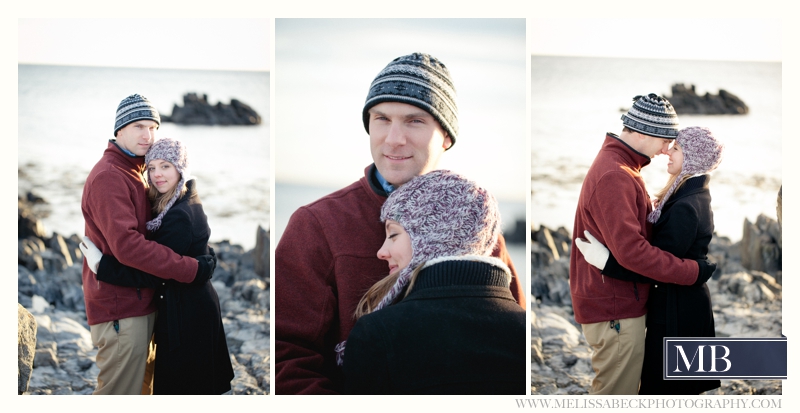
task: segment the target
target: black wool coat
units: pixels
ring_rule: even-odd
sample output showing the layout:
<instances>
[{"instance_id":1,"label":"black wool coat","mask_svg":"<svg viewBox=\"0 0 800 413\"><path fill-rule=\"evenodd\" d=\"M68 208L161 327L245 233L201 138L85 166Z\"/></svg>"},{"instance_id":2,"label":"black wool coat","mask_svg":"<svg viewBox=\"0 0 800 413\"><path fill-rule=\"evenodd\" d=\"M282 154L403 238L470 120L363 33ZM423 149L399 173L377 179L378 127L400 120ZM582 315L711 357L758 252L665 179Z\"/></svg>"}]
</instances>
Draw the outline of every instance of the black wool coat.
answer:
<instances>
[{"instance_id":1,"label":"black wool coat","mask_svg":"<svg viewBox=\"0 0 800 413\"><path fill-rule=\"evenodd\" d=\"M112 284L136 287L155 288L159 311L154 328L156 351L153 394L221 394L230 390L230 383L234 376L223 327L218 296L210 281L197 285L162 279L123 265L110 255L104 255L98 268L98 279ZM193 179L186 182L187 190L164 215L161 226L152 233L151 239L170 248L180 255L193 257L209 254L208 241L211 232Z\"/></svg>"},{"instance_id":2,"label":"black wool coat","mask_svg":"<svg viewBox=\"0 0 800 413\"><path fill-rule=\"evenodd\" d=\"M505 271L488 263L471 261L443 261L421 271L410 294L400 302L360 318L347 339L343 367L346 393L354 394L525 394L528 387L526 353L530 350L526 331L525 312L516 302L508 288L508 276Z\"/></svg>"},{"instance_id":3,"label":"black wool coat","mask_svg":"<svg viewBox=\"0 0 800 413\"><path fill-rule=\"evenodd\" d=\"M710 295L707 285L685 286L648 280L652 283L647 305L647 332L645 344L645 356L641 381L640 394L697 394L720 387L720 380L663 380L663 337L715 337L714 321ZM659 220L654 224L651 244L680 258L691 259L705 259L714 230L713 215L710 207L711 199L708 187L709 175L703 175L688 179L664 204ZM610 259L602 273L615 278L625 276L624 271L614 259ZM648 281L645 277L639 281Z\"/></svg>"}]
</instances>

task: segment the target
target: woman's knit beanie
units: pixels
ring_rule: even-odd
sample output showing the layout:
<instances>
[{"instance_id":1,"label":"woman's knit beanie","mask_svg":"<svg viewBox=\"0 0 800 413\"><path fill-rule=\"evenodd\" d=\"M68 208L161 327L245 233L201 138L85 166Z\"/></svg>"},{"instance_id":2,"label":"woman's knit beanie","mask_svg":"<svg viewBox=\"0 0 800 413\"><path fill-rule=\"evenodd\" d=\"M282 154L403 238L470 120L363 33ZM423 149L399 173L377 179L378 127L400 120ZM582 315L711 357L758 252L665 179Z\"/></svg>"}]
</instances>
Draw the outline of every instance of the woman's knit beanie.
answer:
<instances>
[{"instance_id":1,"label":"woman's knit beanie","mask_svg":"<svg viewBox=\"0 0 800 413\"><path fill-rule=\"evenodd\" d=\"M716 169L721 162L724 149L724 145L716 139L708 128L702 127L688 127L681 130L677 136L676 141L683 153L683 158L682 169L672 185L653 211L648 216L648 221L652 223L658 222L663 206L676 189L684 176L689 176L708 173Z\"/></svg>"},{"instance_id":2,"label":"woman's knit beanie","mask_svg":"<svg viewBox=\"0 0 800 413\"><path fill-rule=\"evenodd\" d=\"M148 230L153 231L160 227L163 217L174 204L180 196L182 189L187 181L188 171L188 158L186 148L180 141L168 138L162 138L154 143L149 149L145 156L145 165L149 165L152 160L160 159L171 163L182 176L176 187L175 194L155 219L147 222L146 226ZM147 177L149 185L153 185L148 172Z\"/></svg>"},{"instance_id":3,"label":"woman's knit beanie","mask_svg":"<svg viewBox=\"0 0 800 413\"><path fill-rule=\"evenodd\" d=\"M412 247L412 257L410 263L402 269L394 285L376 306L373 313L393 303L409 283L412 274L419 265L437 258L473 255L489 257L494 249L500 233L501 224L497 202L492 195L475 183L458 174L445 170L437 170L414 178L394 191L385 202L381 211L381 221L393 220L399 223L409 235ZM346 340L335 346L337 365L343 364Z\"/></svg>"},{"instance_id":4,"label":"woman's knit beanie","mask_svg":"<svg viewBox=\"0 0 800 413\"><path fill-rule=\"evenodd\" d=\"M402 269L395 284L392 288L376 307L375 311L390 305L407 285L415 268L426 261L439 257L473 255L486 256L491 255L500 233L500 217L497 203L493 196L475 183L458 174L445 170L437 170L414 178L396 190L388 198L381 209L381 221L390 219L398 222L410 236L412 247L412 257L409 265Z\"/></svg>"}]
</instances>

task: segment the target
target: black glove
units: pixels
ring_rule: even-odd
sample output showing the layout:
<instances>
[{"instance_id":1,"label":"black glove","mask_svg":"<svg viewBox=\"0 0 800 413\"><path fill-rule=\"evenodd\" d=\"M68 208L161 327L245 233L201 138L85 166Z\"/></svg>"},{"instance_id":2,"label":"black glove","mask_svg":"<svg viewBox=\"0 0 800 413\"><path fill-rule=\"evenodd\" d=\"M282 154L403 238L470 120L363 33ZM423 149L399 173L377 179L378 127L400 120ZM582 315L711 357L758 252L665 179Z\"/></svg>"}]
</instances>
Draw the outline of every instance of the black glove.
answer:
<instances>
[{"instance_id":1,"label":"black glove","mask_svg":"<svg viewBox=\"0 0 800 413\"><path fill-rule=\"evenodd\" d=\"M194 279L190 284L193 285L203 285L211 278L217 263L217 259L213 248L209 248L209 255L202 255L195 258L198 260L198 267L196 275Z\"/></svg>"},{"instance_id":2,"label":"black glove","mask_svg":"<svg viewBox=\"0 0 800 413\"><path fill-rule=\"evenodd\" d=\"M699 259L695 261L698 263L699 269L698 277L696 281L692 286L700 286L707 282L712 276L716 270L717 266L716 264L711 262L707 259Z\"/></svg>"},{"instance_id":3,"label":"black glove","mask_svg":"<svg viewBox=\"0 0 800 413\"><path fill-rule=\"evenodd\" d=\"M656 283L656 281L640 274L636 273L621 266L614 256L613 254L609 254L603 270L601 270L601 274L616 279L624 281L635 282L645 284L651 284Z\"/></svg>"}]
</instances>

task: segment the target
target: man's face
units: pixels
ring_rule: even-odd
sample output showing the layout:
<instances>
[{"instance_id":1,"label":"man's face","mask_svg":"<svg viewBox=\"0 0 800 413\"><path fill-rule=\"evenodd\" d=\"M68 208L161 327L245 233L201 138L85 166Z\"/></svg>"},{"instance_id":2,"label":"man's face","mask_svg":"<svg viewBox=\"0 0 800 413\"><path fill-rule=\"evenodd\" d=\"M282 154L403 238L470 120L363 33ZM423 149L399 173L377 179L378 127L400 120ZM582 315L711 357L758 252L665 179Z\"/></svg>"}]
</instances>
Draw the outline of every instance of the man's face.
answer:
<instances>
[{"instance_id":1,"label":"man's face","mask_svg":"<svg viewBox=\"0 0 800 413\"><path fill-rule=\"evenodd\" d=\"M667 154L670 144L674 140L670 139L654 137L646 135L641 135L646 138L643 144L643 148L641 152L647 156L652 158L660 154Z\"/></svg>"},{"instance_id":2,"label":"man's face","mask_svg":"<svg viewBox=\"0 0 800 413\"><path fill-rule=\"evenodd\" d=\"M631 130L626 131L624 129L620 136L624 141L629 143L637 151L651 158L652 158L659 154L667 154L669 147L673 140L669 139L650 136Z\"/></svg>"},{"instance_id":3,"label":"man's face","mask_svg":"<svg viewBox=\"0 0 800 413\"><path fill-rule=\"evenodd\" d=\"M379 173L390 183L395 186L403 185L414 177L435 170L444 151L452 145L452 141L436 119L426 111L415 106L397 102L383 102L369 109L369 131L372 156Z\"/></svg>"},{"instance_id":4,"label":"man's face","mask_svg":"<svg viewBox=\"0 0 800 413\"><path fill-rule=\"evenodd\" d=\"M159 127L157 122L150 120L140 120L131 123L119 130L116 135L117 144L121 147L133 153L138 156L144 156L154 141L155 131Z\"/></svg>"}]
</instances>

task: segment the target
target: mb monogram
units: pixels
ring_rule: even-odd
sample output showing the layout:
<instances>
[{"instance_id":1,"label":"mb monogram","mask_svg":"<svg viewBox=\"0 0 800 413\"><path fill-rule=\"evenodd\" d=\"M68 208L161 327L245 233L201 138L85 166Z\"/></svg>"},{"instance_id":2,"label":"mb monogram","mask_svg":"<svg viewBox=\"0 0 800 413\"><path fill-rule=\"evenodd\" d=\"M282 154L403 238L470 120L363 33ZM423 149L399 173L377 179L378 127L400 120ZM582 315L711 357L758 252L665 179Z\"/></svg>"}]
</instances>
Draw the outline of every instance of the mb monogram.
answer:
<instances>
[{"instance_id":1,"label":"mb monogram","mask_svg":"<svg viewBox=\"0 0 800 413\"><path fill-rule=\"evenodd\" d=\"M787 337L775 338L668 338L664 338L664 380L705 379L714 378L721 379L786 379L787 371Z\"/></svg>"}]
</instances>

